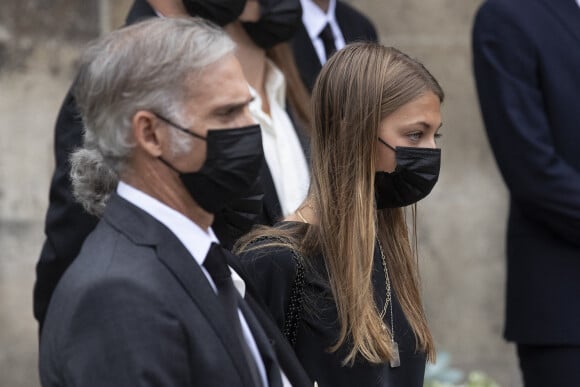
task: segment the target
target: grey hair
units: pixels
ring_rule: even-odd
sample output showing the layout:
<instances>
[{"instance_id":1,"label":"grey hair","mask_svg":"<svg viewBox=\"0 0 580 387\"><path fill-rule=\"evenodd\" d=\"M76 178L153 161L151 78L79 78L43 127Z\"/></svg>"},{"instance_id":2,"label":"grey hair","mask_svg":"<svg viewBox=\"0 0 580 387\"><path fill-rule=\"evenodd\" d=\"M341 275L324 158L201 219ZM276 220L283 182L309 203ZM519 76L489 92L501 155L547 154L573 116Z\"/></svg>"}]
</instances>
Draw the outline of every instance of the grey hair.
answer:
<instances>
[{"instance_id":1,"label":"grey hair","mask_svg":"<svg viewBox=\"0 0 580 387\"><path fill-rule=\"evenodd\" d=\"M153 18L115 31L91 44L82 57L80 69L73 92L84 126L84 146L71 155L71 178L75 197L91 213L99 215L103 209L109 194L115 188L120 176L126 169L128 158L135 146L131 133L131 119L138 110L148 110L162 115L177 122L184 122L184 103L192 92L189 80L205 68L233 52L235 47L233 42L222 29L203 19L197 18ZM191 139L177 131L170 131L173 153L183 153L189 149Z\"/></svg>"}]
</instances>

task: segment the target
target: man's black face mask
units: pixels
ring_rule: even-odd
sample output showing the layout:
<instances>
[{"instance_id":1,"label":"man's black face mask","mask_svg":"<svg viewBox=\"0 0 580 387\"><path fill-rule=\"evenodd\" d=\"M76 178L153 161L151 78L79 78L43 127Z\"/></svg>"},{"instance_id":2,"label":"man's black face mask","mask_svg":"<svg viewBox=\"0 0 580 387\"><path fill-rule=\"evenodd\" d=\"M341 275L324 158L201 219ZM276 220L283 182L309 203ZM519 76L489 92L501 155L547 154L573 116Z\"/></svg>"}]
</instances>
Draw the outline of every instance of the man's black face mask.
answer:
<instances>
[{"instance_id":1,"label":"man's black face mask","mask_svg":"<svg viewBox=\"0 0 580 387\"><path fill-rule=\"evenodd\" d=\"M261 136L261 130L259 125L228 129L208 130L207 138L181 127L158 115L161 120L178 129L192 136L207 141L206 159L201 169L195 172L182 172L178 170L166 160L159 156L161 161L178 173L183 184L189 193L200 206L209 213L215 214L234 201L254 191L259 184L259 178L264 161Z\"/></svg>"},{"instance_id":2,"label":"man's black face mask","mask_svg":"<svg viewBox=\"0 0 580 387\"><path fill-rule=\"evenodd\" d=\"M394 148L379 137L380 142L395 152L396 162L396 170L390 173L381 171L375 173L375 196L377 209L392 208L403 207L415 203L427 196L432 190L438 179L440 168L441 149L410 147L398 147Z\"/></svg>"}]
</instances>

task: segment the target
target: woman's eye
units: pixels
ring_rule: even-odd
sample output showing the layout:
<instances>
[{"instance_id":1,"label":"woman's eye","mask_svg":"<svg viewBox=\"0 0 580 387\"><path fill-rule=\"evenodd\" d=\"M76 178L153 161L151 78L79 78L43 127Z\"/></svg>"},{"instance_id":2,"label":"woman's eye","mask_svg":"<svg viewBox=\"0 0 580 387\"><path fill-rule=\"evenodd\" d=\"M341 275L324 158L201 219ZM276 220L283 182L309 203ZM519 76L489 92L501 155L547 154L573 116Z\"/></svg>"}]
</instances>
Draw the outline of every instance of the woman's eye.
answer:
<instances>
[{"instance_id":1,"label":"woman's eye","mask_svg":"<svg viewBox=\"0 0 580 387\"><path fill-rule=\"evenodd\" d=\"M414 142L419 141L422 135L422 132L411 132L413 133L408 133L407 136L410 140Z\"/></svg>"}]
</instances>

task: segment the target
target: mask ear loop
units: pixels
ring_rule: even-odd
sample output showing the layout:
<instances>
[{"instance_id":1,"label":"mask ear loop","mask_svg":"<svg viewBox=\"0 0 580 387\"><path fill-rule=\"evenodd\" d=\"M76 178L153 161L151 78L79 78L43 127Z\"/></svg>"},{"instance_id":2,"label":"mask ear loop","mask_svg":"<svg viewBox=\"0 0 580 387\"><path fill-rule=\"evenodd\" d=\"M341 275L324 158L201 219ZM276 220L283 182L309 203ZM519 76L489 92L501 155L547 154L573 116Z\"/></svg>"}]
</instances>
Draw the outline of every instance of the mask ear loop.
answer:
<instances>
[{"instance_id":1,"label":"mask ear loop","mask_svg":"<svg viewBox=\"0 0 580 387\"><path fill-rule=\"evenodd\" d=\"M164 164L172 170L177 173L179 174L182 173L178 170L161 156L159 156L158 159Z\"/></svg>"},{"instance_id":2,"label":"mask ear loop","mask_svg":"<svg viewBox=\"0 0 580 387\"><path fill-rule=\"evenodd\" d=\"M194 137L202 140L207 141L207 138L200 135L186 128L180 126L174 123L168 119L159 114L154 112L153 114L160 120L173 127L181 131Z\"/></svg>"},{"instance_id":3,"label":"mask ear loop","mask_svg":"<svg viewBox=\"0 0 580 387\"><path fill-rule=\"evenodd\" d=\"M390 145L381 138L379 137L378 136L378 140L383 144L392 150L396 152L395 148Z\"/></svg>"}]
</instances>

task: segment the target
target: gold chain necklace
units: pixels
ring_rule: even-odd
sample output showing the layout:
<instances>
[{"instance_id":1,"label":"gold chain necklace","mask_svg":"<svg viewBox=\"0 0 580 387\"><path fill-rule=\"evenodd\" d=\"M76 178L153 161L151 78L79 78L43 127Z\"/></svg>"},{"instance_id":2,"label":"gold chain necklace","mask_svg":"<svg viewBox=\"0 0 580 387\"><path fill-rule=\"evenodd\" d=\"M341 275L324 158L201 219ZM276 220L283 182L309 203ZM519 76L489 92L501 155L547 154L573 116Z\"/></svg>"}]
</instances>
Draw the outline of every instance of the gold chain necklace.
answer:
<instances>
[{"instance_id":1,"label":"gold chain necklace","mask_svg":"<svg viewBox=\"0 0 580 387\"><path fill-rule=\"evenodd\" d=\"M303 215L301 210L302 210L305 206L310 208L315 215L317 215L317 211L316 210L310 203L311 202L307 202L306 204L298 208L296 211L297 216L301 219L301 221L305 223L309 223Z\"/></svg>"},{"instance_id":2,"label":"gold chain necklace","mask_svg":"<svg viewBox=\"0 0 580 387\"><path fill-rule=\"evenodd\" d=\"M380 314L383 329L387 332L387 328L383 321L387 311L387 309L390 305L391 340L393 351L393 357L390 361L390 366L393 368L400 366L400 356L399 352L398 343L394 339L395 334L394 329L394 323L391 286L386 260L380 240L377 237L377 240L381 257L385 278L386 296L384 305Z\"/></svg>"}]
</instances>

